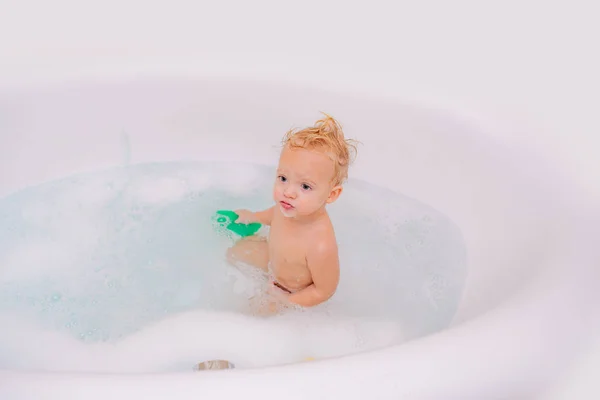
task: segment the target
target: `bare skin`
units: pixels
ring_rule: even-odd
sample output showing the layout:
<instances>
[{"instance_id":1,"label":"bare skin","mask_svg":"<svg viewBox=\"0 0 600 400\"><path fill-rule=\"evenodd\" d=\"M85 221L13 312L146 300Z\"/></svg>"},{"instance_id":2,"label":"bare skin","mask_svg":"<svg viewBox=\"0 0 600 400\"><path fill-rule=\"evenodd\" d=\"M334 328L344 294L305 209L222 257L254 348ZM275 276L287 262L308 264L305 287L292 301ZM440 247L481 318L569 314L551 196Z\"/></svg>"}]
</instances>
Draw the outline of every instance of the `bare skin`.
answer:
<instances>
[{"instance_id":1,"label":"bare skin","mask_svg":"<svg viewBox=\"0 0 600 400\"><path fill-rule=\"evenodd\" d=\"M261 212L253 212L246 210L236 210L242 223L258 222L270 226L269 238L254 236L238 241L226 254L231 263L243 262L257 267L271 273L277 298L284 302L310 307L323 303L333 296L338 286L340 273L337 243L333 227L325 207L336 200L341 193L342 187L333 182L334 172L334 164L326 154L317 150L297 149L285 147L281 154L273 194L275 205ZM281 285L284 289L278 288L275 284Z\"/></svg>"}]
</instances>

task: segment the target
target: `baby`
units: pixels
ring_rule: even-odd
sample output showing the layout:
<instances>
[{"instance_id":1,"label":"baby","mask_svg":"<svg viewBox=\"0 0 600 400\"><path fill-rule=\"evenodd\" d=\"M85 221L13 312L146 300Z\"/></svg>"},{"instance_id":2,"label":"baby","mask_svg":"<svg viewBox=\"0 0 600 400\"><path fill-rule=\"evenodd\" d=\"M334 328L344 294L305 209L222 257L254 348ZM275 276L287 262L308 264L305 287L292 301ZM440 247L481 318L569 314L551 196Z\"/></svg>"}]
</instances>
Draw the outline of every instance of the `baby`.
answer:
<instances>
[{"instance_id":1,"label":"baby","mask_svg":"<svg viewBox=\"0 0 600 400\"><path fill-rule=\"evenodd\" d=\"M326 301L334 295L338 286L340 271L337 245L334 230L325 206L336 201L342 192L342 184L346 180L352 152L357 152L353 141L345 139L341 126L333 117L326 116L317 121L314 126L297 131L290 131L284 136L273 192L274 206L262 211L237 210L240 223L258 222L270 226L268 238L254 236L242 239L227 251L227 258L232 263L242 262L260 268L270 276L272 293L285 304L311 307Z\"/></svg>"}]
</instances>

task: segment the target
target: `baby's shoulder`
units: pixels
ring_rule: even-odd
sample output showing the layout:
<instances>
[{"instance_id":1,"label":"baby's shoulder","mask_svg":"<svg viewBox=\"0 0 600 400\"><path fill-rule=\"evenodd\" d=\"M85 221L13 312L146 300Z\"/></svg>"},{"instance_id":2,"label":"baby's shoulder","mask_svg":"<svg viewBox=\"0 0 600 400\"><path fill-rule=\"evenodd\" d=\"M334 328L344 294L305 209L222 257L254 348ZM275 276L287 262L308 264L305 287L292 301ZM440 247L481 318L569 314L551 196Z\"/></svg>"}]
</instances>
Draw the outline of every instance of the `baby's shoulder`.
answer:
<instances>
[{"instance_id":1,"label":"baby's shoulder","mask_svg":"<svg viewBox=\"0 0 600 400\"><path fill-rule=\"evenodd\" d=\"M311 244L310 248L318 252L326 252L330 251L337 252L337 243L335 233L332 225L329 221L325 221L316 226L315 226L310 235Z\"/></svg>"}]
</instances>

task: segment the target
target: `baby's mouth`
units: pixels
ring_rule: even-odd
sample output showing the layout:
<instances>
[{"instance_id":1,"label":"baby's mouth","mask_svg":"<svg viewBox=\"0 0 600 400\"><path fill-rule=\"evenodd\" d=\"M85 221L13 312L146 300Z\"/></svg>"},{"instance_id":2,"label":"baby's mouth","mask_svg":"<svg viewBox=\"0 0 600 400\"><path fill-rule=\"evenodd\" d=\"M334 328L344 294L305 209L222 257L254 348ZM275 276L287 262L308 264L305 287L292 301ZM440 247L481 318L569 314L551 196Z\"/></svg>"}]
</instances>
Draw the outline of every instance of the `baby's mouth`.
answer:
<instances>
[{"instance_id":1,"label":"baby's mouth","mask_svg":"<svg viewBox=\"0 0 600 400\"><path fill-rule=\"evenodd\" d=\"M284 201L280 201L280 204L284 209L289 210L295 207L292 206L292 205Z\"/></svg>"}]
</instances>

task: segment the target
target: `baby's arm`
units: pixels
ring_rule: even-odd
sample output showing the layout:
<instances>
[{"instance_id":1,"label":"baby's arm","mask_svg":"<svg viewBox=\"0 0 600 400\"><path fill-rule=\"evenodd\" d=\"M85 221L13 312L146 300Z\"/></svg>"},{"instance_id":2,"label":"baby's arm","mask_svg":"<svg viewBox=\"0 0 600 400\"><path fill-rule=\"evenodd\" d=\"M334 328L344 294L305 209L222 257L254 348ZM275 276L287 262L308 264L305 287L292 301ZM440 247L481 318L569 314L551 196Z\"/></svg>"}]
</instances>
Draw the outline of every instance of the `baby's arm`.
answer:
<instances>
[{"instance_id":1,"label":"baby's arm","mask_svg":"<svg viewBox=\"0 0 600 400\"><path fill-rule=\"evenodd\" d=\"M271 225L272 220L273 216L274 206L270 208L262 211L257 212L253 212L244 209L235 211L239 217L236 222L247 224L249 223L258 222L264 225Z\"/></svg>"},{"instance_id":2,"label":"baby's arm","mask_svg":"<svg viewBox=\"0 0 600 400\"><path fill-rule=\"evenodd\" d=\"M337 288L339 281L339 262L337 248L335 240L326 240L319 243L310 254L307 254L307 265L312 275L313 283L307 287L299 291L287 296L288 301L306 307L314 306L324 302L333 296Z\"/></svg>"}]
</instances>

